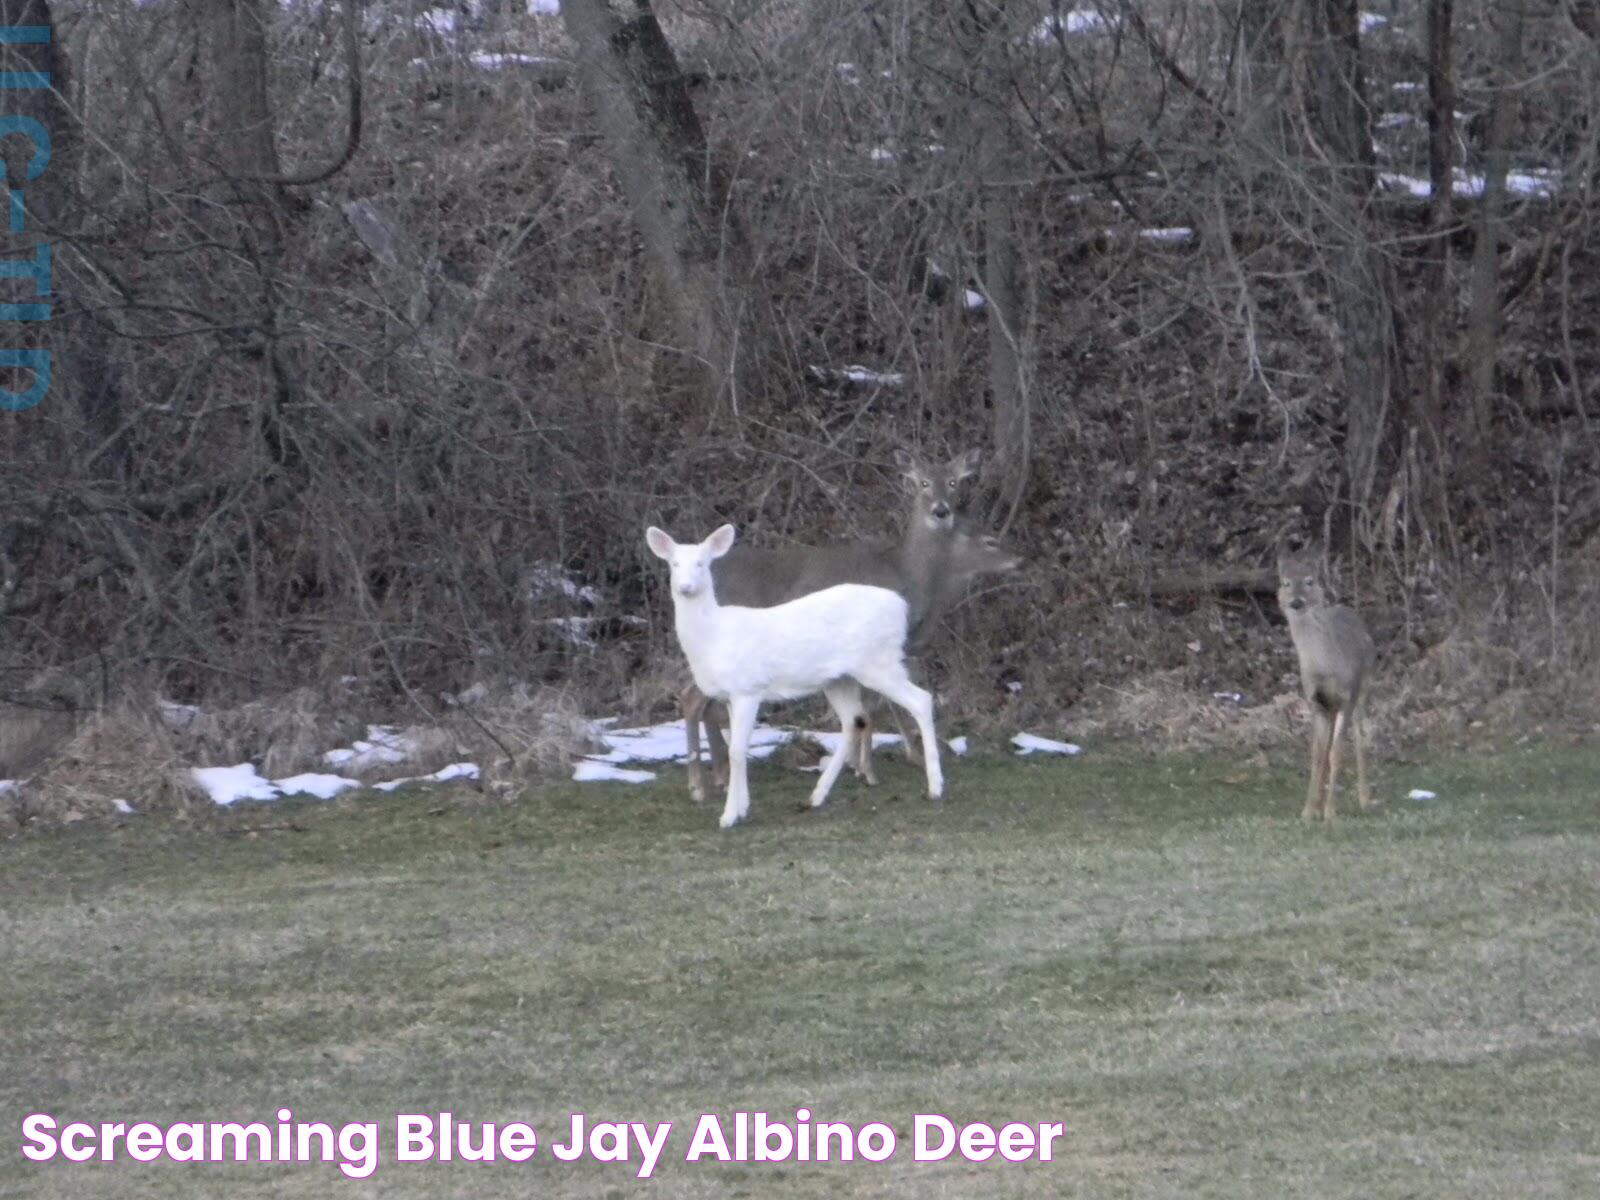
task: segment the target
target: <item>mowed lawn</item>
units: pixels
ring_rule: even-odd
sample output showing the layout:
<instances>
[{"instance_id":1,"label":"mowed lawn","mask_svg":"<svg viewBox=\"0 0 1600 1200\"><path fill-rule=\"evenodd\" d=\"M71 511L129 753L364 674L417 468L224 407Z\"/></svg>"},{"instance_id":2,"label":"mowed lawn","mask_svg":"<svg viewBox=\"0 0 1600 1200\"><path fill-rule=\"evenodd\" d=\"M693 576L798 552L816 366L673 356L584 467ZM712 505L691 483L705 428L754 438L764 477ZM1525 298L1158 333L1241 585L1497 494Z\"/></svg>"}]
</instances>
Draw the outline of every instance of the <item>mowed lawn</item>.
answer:
<instances>
[{"instance_id":1,"label":"mowed lawn","mask_svg":"<svg viewBox=\"0 0 1600 1200\"><path fill-rule=\"evenodd\" d=\"M1076 760L981 757L950 762L951 799L937 807L919 799L920 774L886 755L877 790L843 779L824 813L797 812L812 778L758 766L750 825L717 831L717 805L693 806L675 769L655 784L536 787L509 805L449 791L246 807L191 826L150 817L31 833L0 845L0 1195L75 1197L834 1197L1592 1197L1600 1194L1600 748L1547 747L1377 765L1382 807L1327 828L1302 825L1299 770L1241 768L1235 760L1101 751ZM331 1164L28 1163L20 1154L22 1117L40 1111L65 1121L274 1121L280 1106L302 1121L377 1123L377 1170L353 1182ZM792 1124L801 1105L818 1121L887 1122L901 1138L883 1163L684 1162L699 1115L761 1111ZM395 1163L395 1115L442 1111L473 1121L530 1122L542 1143L528 1163ZM913 1162L911 1117L921 1112L965 1122L1065 1124L1050 1163ZM647 1183L632 1164L554 1161L574 1111L596 1121L674 1122L659 1167ZM1439 793L1428 803L1404 799L1418 785Z\"/></svg>"}]
</instances>

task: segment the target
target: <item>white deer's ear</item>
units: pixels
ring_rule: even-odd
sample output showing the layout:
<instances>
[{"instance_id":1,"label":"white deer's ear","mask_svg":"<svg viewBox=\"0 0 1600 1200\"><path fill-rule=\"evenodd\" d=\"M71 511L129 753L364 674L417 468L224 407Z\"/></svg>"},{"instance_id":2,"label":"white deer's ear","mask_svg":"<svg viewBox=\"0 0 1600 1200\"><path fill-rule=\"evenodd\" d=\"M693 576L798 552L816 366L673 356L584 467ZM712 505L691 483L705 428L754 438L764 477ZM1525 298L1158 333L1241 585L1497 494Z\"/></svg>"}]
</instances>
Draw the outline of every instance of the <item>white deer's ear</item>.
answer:
<instances>
[{"instance_id":1,"label":"white deer's ear","mask_svg":"<svg viewBox=\"0 0 1600 1200\"><path fill-rule=\"evenodd\" d=\"M735 527L731 524L725 524L713 532L707 539L705 545L712 558L720 558L730 550L734 543L736 536Z\"/></svg>"},{"instance_id":2,"label":"white deer's ear","mask_svg":"<svg viewBox=\"0 0 1600 1200\"><path fill-rule=\"evenodd\" d=\"M982 450L974 447L954 460L955 474L957 481L975 475L981 462Z\"/></svg>"},{"instance_id":3,"label":"white deer's ear","mask_svg":"<svg viewBox=\"0 0 1600 1200\"><path fill-rule=\"evenodd\" d=\"M672 538L661 529L652 526L647 529L646 540L651 551L658 557L664 559L669 559L676 544Z\"/></svg>"}]
</instances>

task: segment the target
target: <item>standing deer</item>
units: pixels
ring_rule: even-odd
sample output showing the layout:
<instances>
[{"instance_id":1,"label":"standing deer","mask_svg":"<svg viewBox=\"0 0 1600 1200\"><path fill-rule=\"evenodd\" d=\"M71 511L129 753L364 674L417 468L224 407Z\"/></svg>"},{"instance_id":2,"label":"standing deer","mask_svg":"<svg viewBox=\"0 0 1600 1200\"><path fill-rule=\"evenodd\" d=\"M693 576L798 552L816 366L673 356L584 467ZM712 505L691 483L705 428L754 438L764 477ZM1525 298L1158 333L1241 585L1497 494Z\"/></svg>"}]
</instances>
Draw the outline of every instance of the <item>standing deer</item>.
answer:
<instances>
[{"instance_id":1,"label":"standing deer","mask_svg":"<svg viewBox=\"0 0 1600 1200\"><path fill-rule=\"evenodd\" d=\"M931 467L903 449L895 452L909 500L905 523L900 540L762 549L740 545L712 565L719 599L728 604L766 608L839 583L857 583L889 588L907 600L912 644L956 600L976 576L1013 571L1021 562L991 537L970 532L955 512L955 500L962 482L976 472L981 454L975 448ZM705 798L700 753L700 726L704 722L714 774L719 782L726 782L727 760L717 707L693 684L679 696L686 727L689 791L697 802ZM871 763L871 721L862 706L860 723L846 735L853 749L848 761L869 784L876 782Z\"/></svg>"},{"instance_id":2,"label":"standing deer","mask_svg":"<svg viewBox=\"0 0 1600 1200\"><path fill-rule=\"evenodd\" d=\"M1310 781L1302 819L1335 819L1335 794L1343 733L1350 724L1356 753L1359 807L1366 809L1373 803L1367 780L1363 710L1364 687L1375 662L1375 644L1360 614L1348 607L1329 604L1321 578L1321 555L1313 549L1293 554L1280 547L1278 559L1278 602L1286 617L1298 660L1303 692L1311 707Z\"/></svg>"},{"instance_id":3,"label":"standing deer","mask_svg":"<svg viewBox=\"0 0 1600 1200\"><path fill-rule=\"evenodd\" d=\"M747 748L762 699L793 699L823 691L839 718L842 737L811 794L811 807L822 806L850 751L850 734L861 717L860 687L878 691L905 708L914 717L923 740L928 796L938 800L944 790L930 694L910 681L904 659L910 624L909 603L898 593L886 588L850 583L832 586L768 608L719 604L711 564L733 547L735 527L725 524L701 543L681 545L652 525L645 534L650 550L670 565L676 634L698 686L705 695L726 701L730 712L729 784L720 826L725 829L749 815Z\"/></svg>"}]
</instances>

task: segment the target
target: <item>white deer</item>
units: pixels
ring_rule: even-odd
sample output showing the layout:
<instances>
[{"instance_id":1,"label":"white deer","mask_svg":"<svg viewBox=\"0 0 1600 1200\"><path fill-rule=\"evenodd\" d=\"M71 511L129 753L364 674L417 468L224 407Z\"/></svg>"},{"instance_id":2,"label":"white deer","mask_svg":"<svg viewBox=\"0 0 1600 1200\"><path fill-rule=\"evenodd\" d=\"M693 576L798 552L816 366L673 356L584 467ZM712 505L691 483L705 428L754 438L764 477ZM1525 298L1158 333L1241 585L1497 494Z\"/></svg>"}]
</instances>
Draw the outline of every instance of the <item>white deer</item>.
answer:
<instances>
[{"instance_id":1,"label":"white deer","mask_svg":"<svg viewBox=\"0 0 1600 1200\"><path fill-rule=\"evenodd\" d=\"M729 712L729 784L720 826L725 829L748 816L747 751L761 701L772 699L795 699L822 691L841 722L841 739L810 796L810 806L821 807L846 760L857 725L865 719L859 688L878 692L907 710L916 722L923 743L928 797L939 800L944 792L930 694L910 681L904 660L909 624L908 601L888 588L858 584L837 584L770 608L722 606L717 601L710 564L730 550L736 535L733 525L724 525L699 544L679 544L659 528L649 527L645 538L651 551L669 564L676 633L698 688L707 696L726 702Z\"/></svg>"}]
</instances>

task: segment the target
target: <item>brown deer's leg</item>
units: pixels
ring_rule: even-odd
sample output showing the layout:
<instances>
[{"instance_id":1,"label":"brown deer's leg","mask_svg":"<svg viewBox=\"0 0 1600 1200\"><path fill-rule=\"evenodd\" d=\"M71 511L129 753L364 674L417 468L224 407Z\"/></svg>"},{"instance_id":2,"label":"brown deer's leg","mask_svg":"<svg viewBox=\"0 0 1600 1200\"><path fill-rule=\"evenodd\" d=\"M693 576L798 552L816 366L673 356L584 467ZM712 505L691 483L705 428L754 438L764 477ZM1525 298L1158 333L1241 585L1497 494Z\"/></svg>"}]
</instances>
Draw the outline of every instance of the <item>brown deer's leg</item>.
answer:
<instances>
[{"instance_id":1,"label":"brown deer's leg","mask_svg":"<svg viewBox=\"0 0 1600 1200\"><path fill-rule=\"evenodd\" d=\"M700 748L700 735L702 719L708 702L695 686L691 685L679 693L679 706L685 722L688 786L692 801L703 802L705 797Z\"/></svg>"},{"instance_id":2,"label":"brown deer's leg","mask_svg":"<svg viewBox=\"0 0 1600 1200\"><path fill-rule=\"evenodd\" d=\"M1366 729L1366 721L1362 706L1358 703L1352 711L1352 735L1355 745L1357 770L1359 806L1363 809L1371 808L1374 802L1367 777L1365 735Z\"/></svg>"},{"instance_id":3,"label":"brown deer's leg","mask_svg":"<svg viewBox=\"0 0 1600 1200\"><path fill-rule=\"evenodd\" d=\"M1331 732L1331 723L1324 709L1314 699L1311 704L1312 716L1312 731L1310 751L1310 779L1307 796L1302 812L1302 819L1309 821L1318 819L1321 815L1323 786L1325 781L1329 736Z\"/></svg>"},{"instance_id":4,"label":"brown deer's leg","mask_svg":"<svg viewBox=\"0 0 1600 1200\"><path fill-rule=\"evenodd\" d=\"M857 774L868 786L875 786L877 782L872 763L872 750L873 730L871 716L863 704L862 711L850 735L855 739L853 763Z\"/></svg>"},{"instance_id":5,"label":"brown deer's leg","mask_svg":"<svg viewBox=\"0 0 1600 1200\"><path fill-rule=\"evenodd\" d=\"M729 758L727 744L722 732L722 725L727 723L728 715L726 707L719 702L709 701L705 708L704 722L714 782L720 787L726 787L730 780Z\"/></svg>"},{"instance_id":6,"label":"brown deer's leg","mask_svg":"<svg viewBox=\"0 0 1600 1200\"><path fill-rule=\"evenodd\" d=\"M1347 709L1341 707L1334 716L1328 754L1328 775L1322 813L1324 819L1330 821L1334 820L1336 811L1336 789L1341 757L1342 744L1347 724Z\"/></svg>"}]
</instances>

